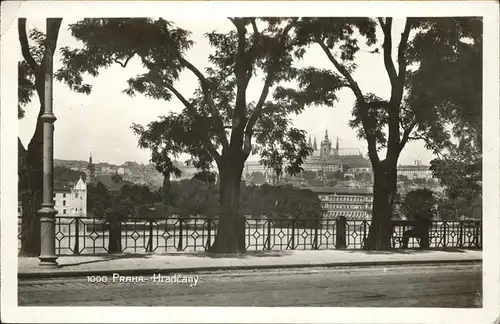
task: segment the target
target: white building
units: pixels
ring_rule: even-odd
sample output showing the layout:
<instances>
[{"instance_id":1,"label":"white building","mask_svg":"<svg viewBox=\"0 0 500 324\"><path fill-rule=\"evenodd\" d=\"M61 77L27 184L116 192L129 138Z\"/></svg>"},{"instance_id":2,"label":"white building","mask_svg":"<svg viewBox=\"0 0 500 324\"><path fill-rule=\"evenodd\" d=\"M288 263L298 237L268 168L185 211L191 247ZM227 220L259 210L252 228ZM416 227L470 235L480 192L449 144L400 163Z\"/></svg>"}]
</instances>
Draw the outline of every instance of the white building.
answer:
<instances>
[{"instance_id":1,"label":"white building","mask_svg":"<svg viewBox=\"0 0 500 324\"><path fill-rule=\"evenodd\" d=\"M55 204L54 208L59 212L56 216L79 217L86 217L87 213L87 186L85 182L80 178L76 184L72 186L63 185L57 182L54 182L54 200Z\"/></svg>"},{"instance_id":2,"label":"white building","mask_svg":"<svg viewBox=\"0 0 500 324\"><path fill-rule=\"evenodd\" d=\"M317 193L320 200L323 211L326 218L335 218L342 215L348 219L363 219L367 220L371 219L373 204L373 191L369 188L351 188L329 187L314 187L309 190Z\"/></svg>"},{"instance_id":3,"label":"white building","mask_svg":"<svg viewBox=\"0 0 500 324\"><path fill-rule=\"evenodd\" d=\"M428 169L431 166L426 165L422 165L419 160L416 160L414 165L399 165L397 168L397 172L398 176L403 175L407 177L411 180L416 179L432 179L432 171Z\"/></svg>"}]
</instances>

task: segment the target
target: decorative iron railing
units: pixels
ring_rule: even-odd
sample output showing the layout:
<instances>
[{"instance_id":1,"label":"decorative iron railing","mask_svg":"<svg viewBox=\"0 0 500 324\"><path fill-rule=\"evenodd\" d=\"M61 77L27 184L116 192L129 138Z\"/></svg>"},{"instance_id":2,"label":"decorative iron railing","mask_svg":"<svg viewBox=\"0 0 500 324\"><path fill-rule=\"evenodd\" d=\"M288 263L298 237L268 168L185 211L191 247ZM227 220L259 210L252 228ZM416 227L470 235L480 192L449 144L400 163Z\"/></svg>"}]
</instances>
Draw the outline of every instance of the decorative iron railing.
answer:
<instances>
[{"instance_id":1,"label":"decorative iron railing","mask_svg":"<svg viewBox=\"0 0 500 324\"><path fill-rule=\"evenodd\" d=\"M217 218L196 218L186 219L180 218L158 219L137 218L124 220L72 217L57 217L55 241L57 255L86 254L96 254L126 252L152 253L157 252L203 251L208 249L215 240L218 223ZM343 216L335 219L245 219L245 241L247 250L304 250L327 249L362 249L368 236L371 220L346 220ZM478 221L433 221L428 230L429 248L482 248L482 224ZM404 234L418 224L414 221L393 221L391 240L392 248L401 248ZM421 238L408 237L408 248L418 248ZM19 219L18 233L19 249L21 245L21 220Z\"/></svg>"}]
</instances>

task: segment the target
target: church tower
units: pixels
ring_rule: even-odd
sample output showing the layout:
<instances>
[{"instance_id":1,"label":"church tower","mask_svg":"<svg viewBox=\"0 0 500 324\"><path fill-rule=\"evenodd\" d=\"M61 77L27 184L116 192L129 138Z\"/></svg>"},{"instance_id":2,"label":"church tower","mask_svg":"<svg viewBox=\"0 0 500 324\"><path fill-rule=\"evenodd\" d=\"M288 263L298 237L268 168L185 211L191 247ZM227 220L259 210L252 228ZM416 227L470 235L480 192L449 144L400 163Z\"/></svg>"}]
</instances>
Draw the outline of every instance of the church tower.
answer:
<instances>
[{"instance_id":1,"label":"church tower","mask_svg":"<svg viewBox=\"0 0 500 324\"><path fill-rule=\"evenodd\" d=\"M316 137L314 137L313 149L316 151L318 150Z\"/></svg>"},{"instance_id":2,"label":"church tower","mask_svg":"<svg viewBox=\"0 0 500 324\"><path fill-rule=\"evenodd\" d=\"M331 143L328 136L328 132L329 131L325 130L325 135L324 139L321 144L321 156L325 156L325 157L330 155L332 150Z\"/></svg>"},{"instance_id":3,"label":"church tower","mask_svg":"<svg viewBox=\"0 0 500 324\"><path fill-rule=\"evenodd\" d=\"M92 156L90 152L88 167L87 165L86 179L87 181L85 182L89 183L93 182L95 179L95 165L94 167L92 160Z\"/></svg>"},{"instance_id":4,"label":"church tower","mask_svg":"<svg viewBox=\"0 0 500 324\"><path fill-rule=\"evenodd\" d=\"M337 156L339 155L339 138L337 135L336 144L334 155Z\"/></svg>"}]
</instances>

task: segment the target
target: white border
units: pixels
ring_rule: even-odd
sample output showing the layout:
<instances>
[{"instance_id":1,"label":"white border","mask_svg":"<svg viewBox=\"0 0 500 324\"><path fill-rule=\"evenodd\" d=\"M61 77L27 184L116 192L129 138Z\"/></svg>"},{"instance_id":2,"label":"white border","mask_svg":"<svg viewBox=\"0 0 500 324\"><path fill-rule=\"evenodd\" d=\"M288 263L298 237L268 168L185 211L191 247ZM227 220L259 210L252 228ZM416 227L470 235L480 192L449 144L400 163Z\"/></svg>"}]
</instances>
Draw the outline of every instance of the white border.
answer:
<instances>
[{"instance_id":1,"label":"white border","mask_svg":"<svg viewBox=\"0 0 500 324\"><path fill-rule=\"evenodd\" d=\"M1 93L1 174L1 262L1 302L2 322L108 322L193 322L258 323L262 322L311 323L390 323L493 323L498 318L500 301L499 284L500 275L498 257L500 244L499 177L499 60L499 27L498 5L496 1L396 2L361 1L315 2L256 2L124 2L110 1L104 2L46 1L26 2L10 1L2 2ZM250 16L352 16L484 16L484 22L484 107L483 111L484 139L484 187L483 309L391 308L274 308L147 307L92 307L91 311L86 307L30 307L29 311L17 305L17 220L16 177L17 166L16 149L17 120L16 59L14 54L18 45L17 32L17 18L74 17L109 17L158 16L170 19L215 19L241 15Z\"/></svg>"}]
</instances>

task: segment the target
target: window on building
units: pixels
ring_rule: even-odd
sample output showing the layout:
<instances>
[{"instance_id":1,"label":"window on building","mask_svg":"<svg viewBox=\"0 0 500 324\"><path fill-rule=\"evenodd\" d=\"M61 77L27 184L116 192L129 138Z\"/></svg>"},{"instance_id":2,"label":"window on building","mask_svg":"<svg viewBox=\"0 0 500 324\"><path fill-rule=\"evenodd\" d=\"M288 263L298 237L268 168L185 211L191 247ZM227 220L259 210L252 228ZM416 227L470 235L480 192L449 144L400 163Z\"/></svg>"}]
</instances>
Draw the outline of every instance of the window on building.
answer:
<instances>
[{"instance_id":1,"label":"window on building","mask_svg":"<svg viewBox=\"0 0 500 324\"><path fill-rule=\"evenodd\" d=\"M56 197L56 193L53 193L53 197L55 198Z\"/></svg>"},{"instance_id":2,"label":"window on building","mask_svg":"<svg viewBox=\"0 0 500 324\"><path fill-rule=\"evenodd\" d=\"M75 198L78 198L79 197L79 193L77 191L75 194Z\"/></svg>"},{"instance_id":3,"label":"window on building","mask_svg":"<svg viewBox=\"0 0 500 324\"><path fill-rule=\"evenodd\" d=\"M66 200L63 200L63 206L66 206Z\"/></svg>"},{"instance_id":4,"label":"window on building","mask_svg":"<svg viewBox=\"0 0 500 324\"><path fill-rule=\"evenodd\" d=\"M66 193L63 193L63 198L67 197L66 196Z\"/></svg>"},{"instance_id":5,"label":"window on building","mask_svg":"<svg viewBox=\"0 0 500 324\"><path fill-rule=\"evenodd\" d=\"M63 209L63 214L66 214L66 209Z\"/></svg>"}]
</instances>

